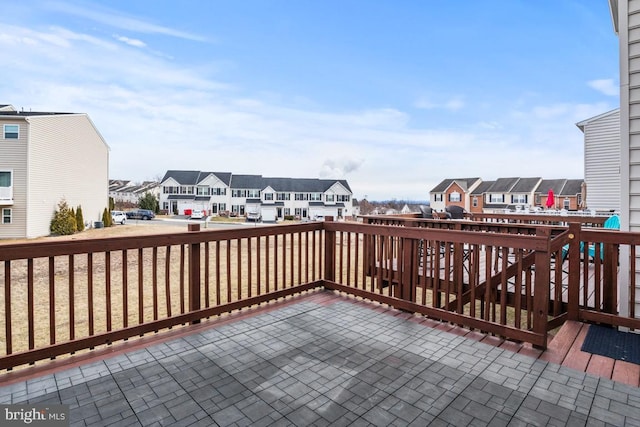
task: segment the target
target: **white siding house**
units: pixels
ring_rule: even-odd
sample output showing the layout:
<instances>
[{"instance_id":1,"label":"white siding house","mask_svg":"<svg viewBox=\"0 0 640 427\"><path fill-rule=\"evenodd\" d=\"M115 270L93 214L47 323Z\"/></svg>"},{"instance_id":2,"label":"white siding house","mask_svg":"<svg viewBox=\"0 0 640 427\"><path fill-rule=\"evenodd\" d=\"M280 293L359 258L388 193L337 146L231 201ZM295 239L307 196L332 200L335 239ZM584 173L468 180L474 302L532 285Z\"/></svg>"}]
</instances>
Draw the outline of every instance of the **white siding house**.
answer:
<instances>
[{"instance_id":1,"label":"white siding house","mask_svg":"<svg viewBox=\"0 0 640 427\"><path fill-rule=\"evenodd\" d=\"M620 150L621 184L620 188L621 200L620 210L621 230L639 232L640 228L640 0L609 0L614 29L619 38L620 78ZM621 273L619 291L620 301L629 301L629 296L626 285L630 282L631 278L625 276L629 270L629 247L622 246L620 260L620 269ZM628 315L629 311L626 303L620 303L619 308L621 315ZM636 313L640 313L640 301L635 299ZM640 285L640 274L635 279ZM640 288L635 293L640 297ZM637 258L636 263L640 262Z\"/></svg>"},{"instance_id":2,"label":"white siding house","mask_svg":"<svg viewBox=\"0 0 640 427\"><path fill-rule=\"evenodd\" d=\"M584 134L584 156L585 180L587 192L586 197L586 206L590 209L619 211L621 206L620 193L620 109L616 109L606 113L587 119L576 124Z\"/></svg>"},{"instance_id":3,"label":"white siding house","mask_svg":"<svg viewBox=\"0 0 640 427\"><path fill-rule=\"evenodd\" d=\"M82 206L84 220L91 223L100 220L104 209L108 204L108 147L87 114L76 114L40 112L19 112L9 106L4 106L0 111L0 125L2 132L0 139L0 238L29 238L50 234L50 222L59 202L64 199L70 207Z\"/></svg>"},{"instance_id":4,"label":"white siding house","mask_svg":"<svg viewBox=\"0 0 640 427\"><path fill-rule=\"evenodd\" d=\"M165 175L161 182L160 208L174 214L187 215L190 210L201 209L208 215L230 214L234 216L244 216L250 212L257 212L264 221L278 221L290 216L300 219L313 219L319 216L332 216L337 219L353 216L352 192L346 180L291 178L272 178L259 175L235 175L230 173L170 170Z\"/></svg>"}]
</instances>

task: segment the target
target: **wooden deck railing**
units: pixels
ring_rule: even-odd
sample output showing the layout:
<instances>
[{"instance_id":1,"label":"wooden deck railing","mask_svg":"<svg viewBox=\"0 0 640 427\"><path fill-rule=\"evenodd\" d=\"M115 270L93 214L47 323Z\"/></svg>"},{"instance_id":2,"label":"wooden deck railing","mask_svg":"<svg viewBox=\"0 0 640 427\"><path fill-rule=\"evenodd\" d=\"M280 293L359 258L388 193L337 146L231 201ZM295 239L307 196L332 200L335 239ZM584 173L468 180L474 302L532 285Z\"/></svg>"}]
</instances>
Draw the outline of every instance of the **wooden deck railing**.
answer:
<instances>
[{"instance_id":1,"label":"wooden deck railing","mask_svg":"<svg viewBox=\"0 0 640 427\"><path fill-rule=\"evenodd\" d=\"M321 222L284 227L274 226L212 231L196 231L174 234L53 242L0 245L0 285L3 289L0 307L0 369L9 369L16 366L75 352L179 325L197 322L201 319L282 297L319 286L323 275L324 246Z\"/></svg>"},{"instance_id":2,"label":"wooden deck railing","mask_svg":"<svg viewBox=\"0 0 640 427\"><path fill-rule=\"evenodd\" d=\"M465 220L448 220L444 218L434 219L421 218L420 214L390 215L363 215L359 217L363 222L368 224L389 225L406 225L432 227L430 228L468 227L470 223L484 223L500 225L506 224L528 226L546 225L555 226L568 226L569 223L579 223L584 226L595 227L602 227L608 216L602 216L580 215L574 214L565 216L563 215L543 213L534 214L516 213L473 213L466 216Z\"/></svg>"},{"instance_id":3,"label":"wooden deck railing","mask_svg":"<svg viewBox=\"0 0 640 427\"><path fill-rule=\"evenodd\" d=\"M546 346L551 311L550 304L552 254L550 250L552 228L540 227L535 234L525 234L452 230L435 228L365 225L328 222L325 226L328 247L333 247L329 242L336 240L335 253L327 254L326 262L334 258L335 269L332 276L324 278L326 287L389 304L395 307L514 339L529 342L542 347Z\"/></svg>"},{"instance_id":4,"label":"wooden deck railing","mask_svg":"<svg viewBox=\"0 0 640 427\"><path fill-rule=\"evenodd\" d=\"M0 245L0 332L0 369L8 369L183 325L322 286L489 333L546 347L548 331L569 319L592 321L640 329L640 323L635 317L636 244L640 242L640 234L588 229L575 222L567 227L523 224L404 219L399 223L380 225L328 221L280 226L267 226L222 230L194 230L176 234ZM628 316L618 313L618 282L629 276L624 293L630 295ZM619 272L619 252L630 258L628 276Z\"/></svg>"}]
</instances>

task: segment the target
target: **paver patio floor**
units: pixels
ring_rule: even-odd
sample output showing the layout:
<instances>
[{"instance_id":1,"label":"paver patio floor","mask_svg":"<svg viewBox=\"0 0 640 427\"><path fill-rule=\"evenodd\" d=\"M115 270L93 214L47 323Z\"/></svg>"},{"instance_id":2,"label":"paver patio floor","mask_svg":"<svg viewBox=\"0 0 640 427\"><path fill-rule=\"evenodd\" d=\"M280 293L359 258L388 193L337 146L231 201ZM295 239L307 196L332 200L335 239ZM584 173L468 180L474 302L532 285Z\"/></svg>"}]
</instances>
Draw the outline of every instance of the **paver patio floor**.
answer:
<instances>
[{"instance_id":1,"label":"paver patio floor","mask_svg":"<svg viewBox=\"0 0 640 427\"><path fill-rule=\"evenodd\" d=\"M640 425L640 389L573 370L433 328L402 316L323 291L300 298L297 302L201 329L194 333L113 357L0 387L0 404L40 403L69 405L71 425L137 425L268 426L351 425L355 426L500 425Z\"/></svg>"}]
</instances>

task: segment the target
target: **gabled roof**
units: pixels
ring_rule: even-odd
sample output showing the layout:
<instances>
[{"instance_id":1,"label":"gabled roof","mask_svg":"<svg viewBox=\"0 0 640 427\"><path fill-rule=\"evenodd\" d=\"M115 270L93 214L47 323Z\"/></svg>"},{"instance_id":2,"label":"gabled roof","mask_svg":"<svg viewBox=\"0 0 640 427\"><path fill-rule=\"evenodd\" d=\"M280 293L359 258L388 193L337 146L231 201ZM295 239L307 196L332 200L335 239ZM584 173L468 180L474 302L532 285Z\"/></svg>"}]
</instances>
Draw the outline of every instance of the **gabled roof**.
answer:
<instances>
[{"instance_id":1,"label":"gabled roof","mask_svg":"<svg viewBox=\"0 0 640 427\"><path fill-rule=\"evenodd\" d=\"M510 178L501 178L497 179L491 187L486 192L499 193L506 193L511 192L516 183L518 182L519 178L515 177Z\"/></svg>"},{"instance_id":2,"label":"gabled roof","mask_svg":"<svg viewBox=\"0 0 640 427\"><path fill-rule=\"evenodd\" d=\"M518 182L515 184L511 190L511 192L518 193L529 193L535 190L542 179L541 177L534 177L532 178L519 178Z\"/></svg>"},{"instance_id":3,"label":"gabled roof","mask_svg":"<svg viewBox=\"0 0 640 427\"><path fill-rule=\"evenodd\" d=\"M212 174L219 178L223 182L227 185L229 184L231 173L219 172L186 171L183 170L168 170L160 182L164 182L171 178L182 185L196 185L208 176Z\"/></svg>"},{"instance_id":4,"label":"gabled roof","mask_svg":"<svg viewBox=\"0 0 640 427\"><path fill-rule=\"evenodd\" d=\"M605 118L615 114L619 114L620 110L620 108L615 109L593 117L584 120L580 122L576 123L576 125L580 130L584 132L584 127L589 124L594 122Z\"/></svg>"},{"instance_id":5,"label":"gabled roof","mask_svg":"<svg viewBox=\"0 0 640 427\"><path fill-rule=\"evenodd\" d=\"M554 179L550 180L542 180L535 193L547 194L550 189L557 195L561 194L561 191L564 186L566 179Z\"/></svg>"},{"instance_id":6,"label":"gabled roof","mask_svg":"<svg viewBox=\"0 0 640 427\"><path fill-rule=\"evenodd\" d=\"M261 175L238 175L230 173L192 171L176 170L168 170L164 176L161 182L172 179L182 185L195 185L205 179L208 175L213 174L232 189L255 189L262 190L270 186L275 192L313 192L322 193L328 190L337 183L343 186L347 191L352 192L347 180L306 178L292 178L264 177Z\"/></svg>"},{"instance_id":7,"label":"gabled roof","mask_svg":"<svg viewBox=\"0 0 640 427\"><path fill-rule=\"evenodd\" d=\"M446 179L441 182L435 187L430 191L433 193L438 193L445 192L454 182L460 186L465 192L475 183L481 178L464 178Z\"/></svg>"},{"instance_id":8,"label":"gabled roof","mask_svg":"<svg viewBox=\"0 0 640 427\"><path fill-rule=\"evenodd\" d=\"M567 179L565 184L560 194L561 195L576 195L582 193L582 186L585 180L579 179Z\"/></svg>"},{"instance_id":9,"label":"gabled roof","mask_svg":"<svg viewBox=\"0 0 640 427\"><path fill-rule=\"evenodd\" d=\"M231 178L230 187L236 189L256 189L260 190L264 188L263 179L261 175L240 175L232 174Z\"/></svg>"},{"instance_id":10,"label":"gabled roof","mask_svg":"<svg viewBox=\"0 0 640 427\"><path fill-rule=\"evenodd\" d=\"M20 117L48 116L55 115L64 115L77 114L79 113L61 112L46 112L24 111L17 111L11 106L0 106L0 117L4 116L13 117L11 118Z\"/></svg>"},{"instance_id":11,"label":"gabled roof","mask_svg":"<svg viewBox=\"0 0 640 427\"><path fill-rule=\"evenodd\" d=\"M553 180L543 180L538 187L535 193L546 194L551 188L555 195L570 196L574 196L582 192L583 179L557 179Z\"/></svg>"},{"instance_id":12,"label":"gabled roof","mask_svg":"<svg viewBox=\"0 0 640 427\"><path fill-rule=\"evenodd\" d=\"M337 182L346 188L350 192L352 192L346 180L319 179L311 178L276 178L264 177L264 188L269 186L277 192L299 192L322 193L328 190Z\"/></svg>"},{"instance_id":13,"label":"gabled roof","mask_svg":"<svg viewBox=\"0 0 640 427\"><path fill-rule=\"evenodd\" d=\"M471 194L474 195L480 195L486 193L495 183L495 181L482 181L474 190Z\"/></svg>"}]
</instances>

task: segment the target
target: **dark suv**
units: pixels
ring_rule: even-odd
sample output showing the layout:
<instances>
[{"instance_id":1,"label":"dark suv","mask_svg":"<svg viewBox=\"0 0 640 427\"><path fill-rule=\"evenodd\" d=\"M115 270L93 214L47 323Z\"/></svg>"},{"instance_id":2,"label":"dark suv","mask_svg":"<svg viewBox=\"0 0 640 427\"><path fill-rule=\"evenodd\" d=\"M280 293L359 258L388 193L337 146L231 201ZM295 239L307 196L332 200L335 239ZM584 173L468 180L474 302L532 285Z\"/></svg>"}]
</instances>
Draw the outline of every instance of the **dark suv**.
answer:
<instances>
[{"instance_id":1,"label":"dark suv","mask_svg":"<svg viewBox=\"0 0 640 427\"><path fill-rule=\"evenodd\" d=\"M127 219L136 219L149 220L154 219L155 215L152 210L140 209L135 209L137 210L127 211L126 213Z\"/></svg>"}]
</instances>

